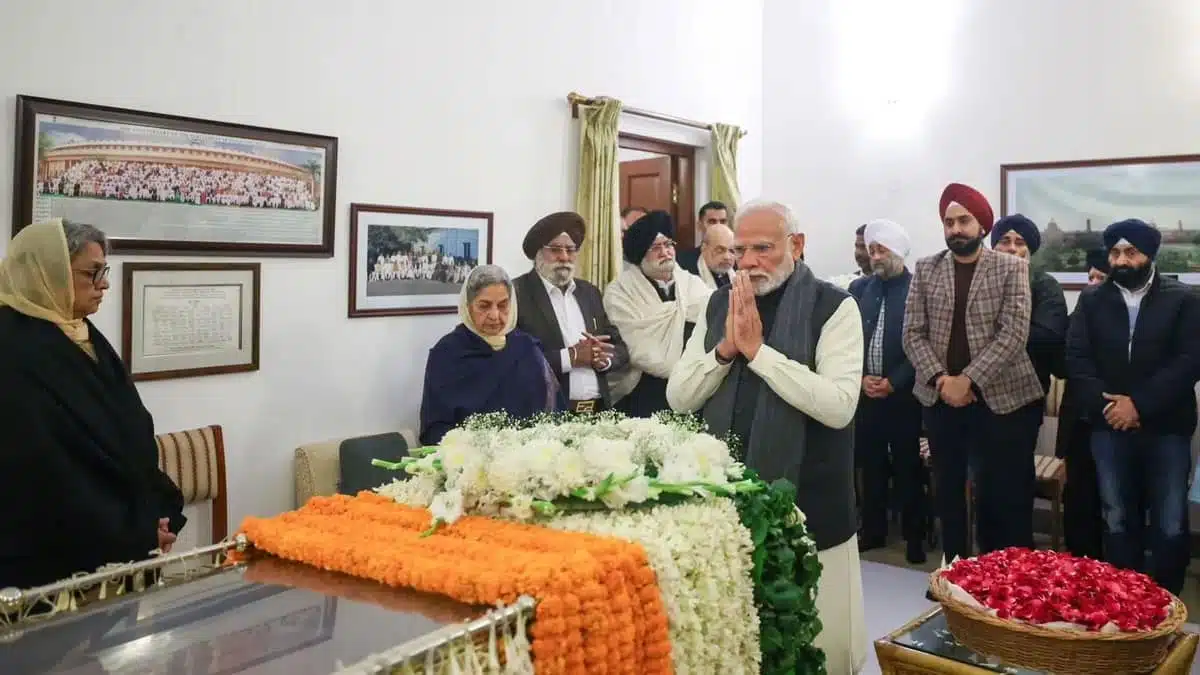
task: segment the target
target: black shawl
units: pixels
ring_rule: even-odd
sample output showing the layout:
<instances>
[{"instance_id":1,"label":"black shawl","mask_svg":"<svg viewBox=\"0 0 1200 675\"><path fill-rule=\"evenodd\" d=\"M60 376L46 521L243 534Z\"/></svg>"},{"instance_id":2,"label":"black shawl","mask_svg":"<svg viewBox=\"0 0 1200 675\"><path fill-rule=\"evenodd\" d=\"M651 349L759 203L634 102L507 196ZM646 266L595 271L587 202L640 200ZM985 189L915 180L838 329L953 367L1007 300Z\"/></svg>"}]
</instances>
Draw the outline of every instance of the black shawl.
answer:
<instances>
[{"instance_id":1,"label":"black shawl","mask_svg":"<svg viewBox=\"0 0 1200 675\"><path fill-rule=\"evenodd\" d=\"M182 493L159 468L152 420L123 364L104 336L89 323L90 337L97 356L95 361L53 324L4 307L0 309L0 515L0 587L28 587L55 582L78 572L92 572L102 565L145 559L157 545L158 519L170 518L170 530L177 533L184 524Z\"/></svg>"}]
</instances>

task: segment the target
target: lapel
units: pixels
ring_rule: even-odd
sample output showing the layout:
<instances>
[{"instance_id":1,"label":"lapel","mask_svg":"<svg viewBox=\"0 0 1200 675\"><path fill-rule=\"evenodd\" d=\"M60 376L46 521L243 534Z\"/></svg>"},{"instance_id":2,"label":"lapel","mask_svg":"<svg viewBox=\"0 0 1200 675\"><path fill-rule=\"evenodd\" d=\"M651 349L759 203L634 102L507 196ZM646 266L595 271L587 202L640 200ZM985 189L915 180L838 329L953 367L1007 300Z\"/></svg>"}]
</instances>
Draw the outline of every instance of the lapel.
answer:
<instances>
[{"instance_id":1,"label":"lapel","mask_svg":"<svg viewBox=\"0 0 1200 675\"><path fill-rule=\"evenodd\" d=\"M977 295L982 287L990 283L990 271L995 261L995 256L1000 255L989 249L983 248L981 254L976 263L976 268L973 275L967 299L967 307L970 307L974 302Z\"/></svg>"},{"instance_id":2,"label":"lapel","mask_svg":"<svg viewBox=\"0 0 1200 675\"><path fill-rule=\"evenodd\" d=\"M535 270L524 275L527 293L527 297L532 299L536 317L542 322L542 334L558 336L558 348L560 349L566 346L562 330L550 301L547 288L542 278Z\"/></svg>"},{"instance_id":3,"label":"lapel","mask_svg":"<svg viewBox=\"0 0 1200 675\"><path fill-rule=\"evenodd\" d=\"M579 308L584 321L584 331L594 335L601 332L601 328L598 324L597 313L593 305L593 297L589 291L584 287L580 280L576 279L574 296Z\"/></svg>"}]
</instances>

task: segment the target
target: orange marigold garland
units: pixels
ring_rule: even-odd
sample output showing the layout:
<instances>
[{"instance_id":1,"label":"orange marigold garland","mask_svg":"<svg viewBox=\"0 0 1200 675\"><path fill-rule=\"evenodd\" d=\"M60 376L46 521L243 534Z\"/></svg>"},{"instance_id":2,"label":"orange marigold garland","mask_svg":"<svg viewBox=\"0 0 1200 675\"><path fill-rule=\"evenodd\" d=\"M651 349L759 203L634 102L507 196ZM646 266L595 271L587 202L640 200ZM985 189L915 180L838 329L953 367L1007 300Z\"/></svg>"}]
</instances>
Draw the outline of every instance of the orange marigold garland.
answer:
<instances>
[{"instance_id":1,"label":"orange marigold garland","mask_svg":"<svg viewBox=\"0 0 1200 675\"><path fill-rule=\"evenodd\" d=\"M407 507L371 492L353 496L316 497L301 509L270 518L247 518L241 528L256 548L282 558L399 587L440 594L470 604L512 603L523 593L539 599L531 632L534 663L539 674L598 673L641 675L670 674L672 669L667 616L654 572L642 547L627 541L469 515L425 538L430 516L427 510Z\"/></svg>"}]
</instances>

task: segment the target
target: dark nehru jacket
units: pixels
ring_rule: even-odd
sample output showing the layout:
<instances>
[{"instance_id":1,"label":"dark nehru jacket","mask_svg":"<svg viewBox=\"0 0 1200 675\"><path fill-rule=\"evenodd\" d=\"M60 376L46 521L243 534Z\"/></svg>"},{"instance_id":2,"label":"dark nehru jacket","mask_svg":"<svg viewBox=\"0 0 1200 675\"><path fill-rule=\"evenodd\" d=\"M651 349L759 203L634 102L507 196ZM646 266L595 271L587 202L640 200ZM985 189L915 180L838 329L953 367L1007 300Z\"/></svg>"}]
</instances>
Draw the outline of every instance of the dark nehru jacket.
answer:
<instances>
[{"instance_id":1,"label":"dark nehru jacket","mask_svg":"<svg viewBox=\"0 0 1200 675\"><path fill-rule=\"evenodd\" d=\"M741 439L746 464L768 482L784 477L797 486L797 506L805 513L808 529L820 551L847 542L857 531L853 478L854 446L853 422L840 430L826 426L785 403L739 356L719 389L704 408L704 417L715 434L731 431ZM795 274L782 288L756 299L767 345L783 353L788 359L803 363L816 372L816 348L824 326L850 296L846 291L814 277L801 262ZM715 290L708 307L705 350L710 353L722 339L729 302L729 288ZM782 337L804 325L808 330Z\"/></svg>"}]
</instances>

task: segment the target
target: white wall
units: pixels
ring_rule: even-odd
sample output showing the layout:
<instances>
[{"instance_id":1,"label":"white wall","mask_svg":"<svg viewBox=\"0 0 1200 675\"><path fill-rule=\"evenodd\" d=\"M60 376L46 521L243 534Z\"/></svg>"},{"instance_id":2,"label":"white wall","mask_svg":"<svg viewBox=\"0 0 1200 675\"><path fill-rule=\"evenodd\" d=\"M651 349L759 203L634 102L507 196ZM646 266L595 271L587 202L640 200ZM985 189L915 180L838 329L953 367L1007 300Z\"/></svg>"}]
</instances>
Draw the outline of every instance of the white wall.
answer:
<instances>
[{"instance_id":1,"label":"white wall","mask_svg":"<svg viewBox=\"0 0 1200 675\"><path fill-rule=\"evenodd\" d=\"M764 191L794 205L809 231L809 260L822 276L853 271L851 245L855 226L883 216L907 225L914 241L914 257L943 248L936 203L945 184L954 181L972 184L989 197L998 216L1001 163L1064 160L1195 152L1200 145L1200 127L1194 118L1200 99L1200 4L1190 0L1152 0L1136 3L1119 0L924 0L914 4L881 0L766 0L764 12Z\"/></svg>"},{"instance_id":2,"label":"white wall","mask_svg":"<svg viewBox=\"0 0 1200 675\"><path fill-rule=\"evenodd\" d=\"M0 3L0 129L13 129L14 96L27 94L333 135L340 137L336 256L333 260L266 260L263 272L262 370L256 373L142 384L139 388L161 431L218 423L225 426L229 459L231 527L247 514L272 514L292 505L292 450L303 442L416 425L425 351L457 321L453 317L346 319L348 204L354 201L493 211L496 219L495 261L518 273L528 268L519 247L527 227L543 214L572 205L577 139L565 100L568 91L616 96L631 105L695 119L732 122L749 129L739 160L743 193L756 194L761 184L762 3L743 0L616 0L588 3L530 0L513 3L451 1L432 3L349 0L299 4L282 0L186 0L165 5L149 0L110 0L100 4L47 0ZM121 288L116 284L95 320L112 342L119 343ZM707 135L632 120L629 131L703 144ZM12 161L0 162L0 213L10 213ZM11 131L0 134L0 157L12 157ZM719 26L720 49L712 42Z\"/></svg>"}]
</instances>

